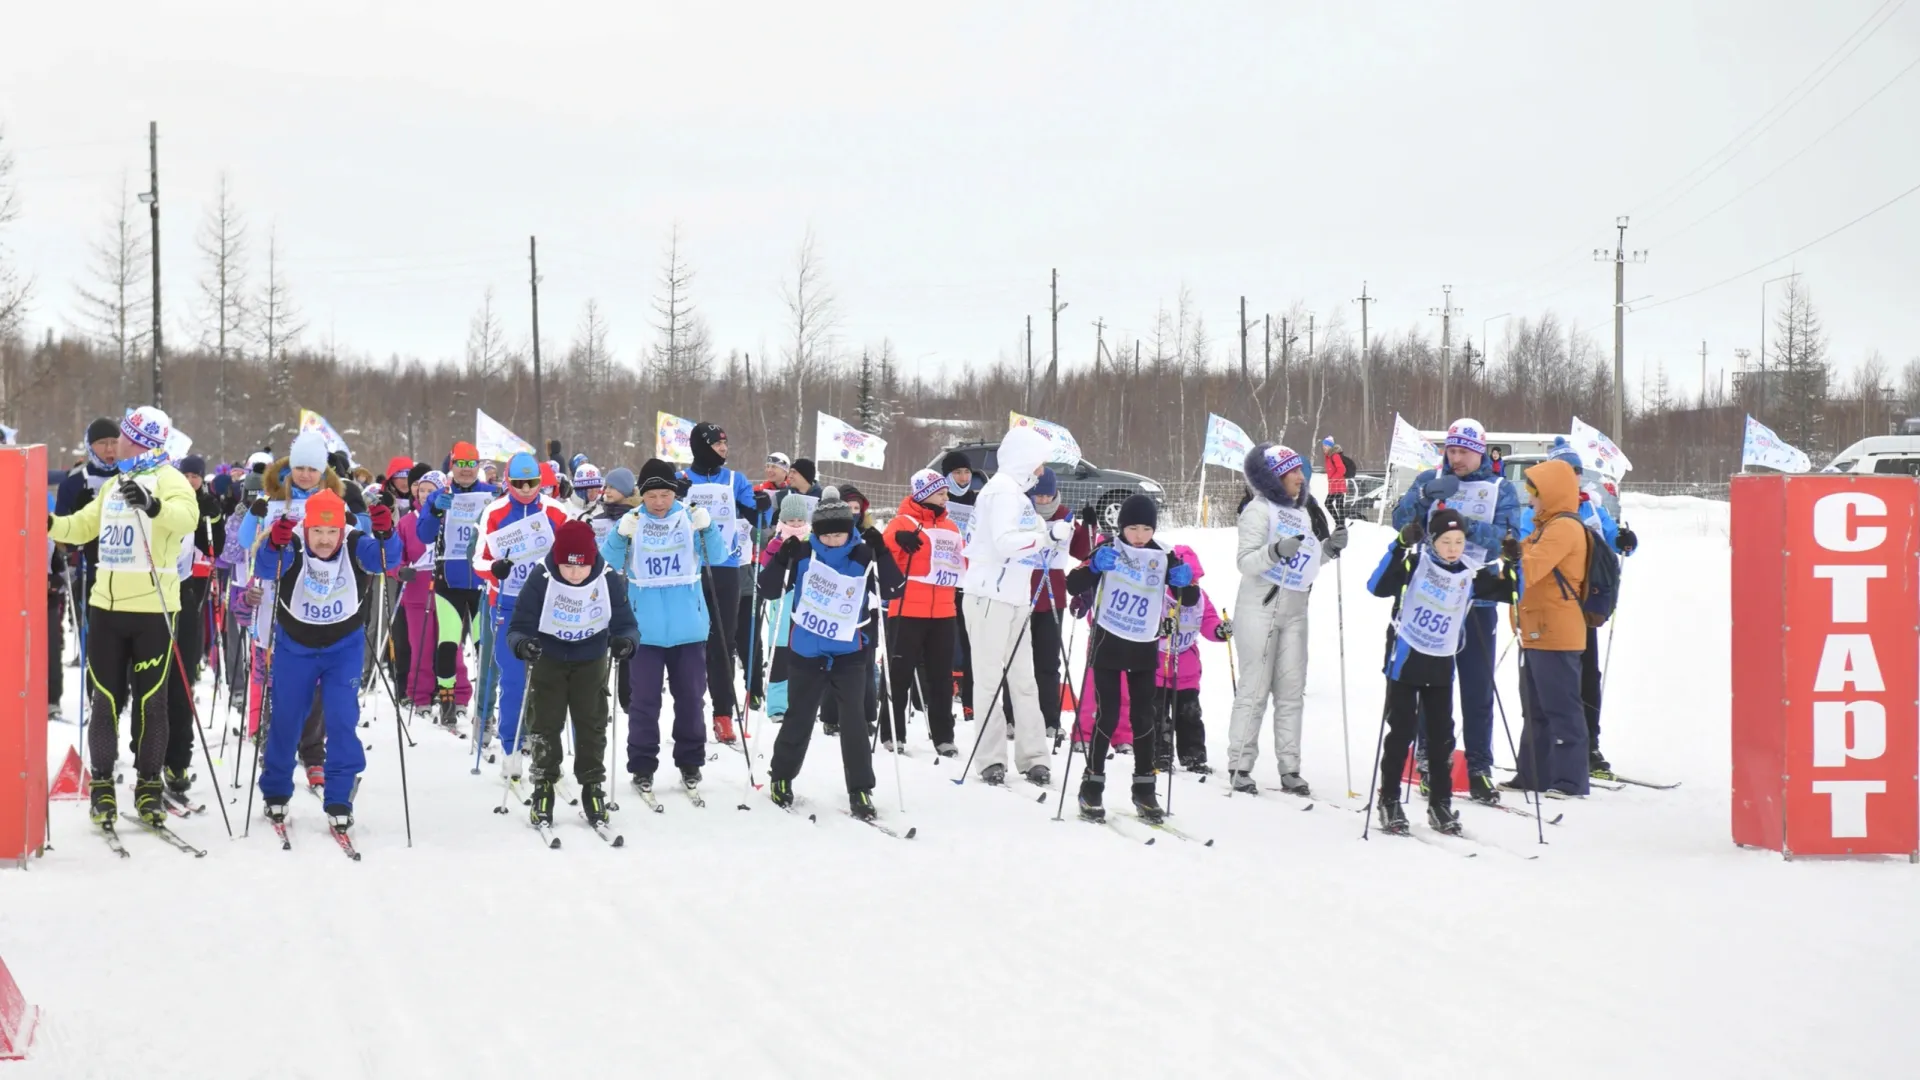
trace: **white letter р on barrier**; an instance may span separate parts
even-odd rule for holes
[[[1860,492],[1841,492],[1818,498],[1813,509],[1813,537],[1820,546],[1829,551],[1853,553],[1869,551],[1881,545],[1887,537],[1887,529],[1881,526],[1849,528],[1849,510],[1855,511],[1858,517],[1887,517],[1887,506],[1880,498]]]
[[[1867,581],[1888,578],[1888,568],[1883,565],[1815,565],[1812,570],[1814,579],[1824,579],[1832,581],[1831,618],[1832,623],[1867,623],[1868,603]]]
[[[1836,839],[1845,838],[1863,838],[1868,835],[1867,826],[1866,803],[1868,795],[1886,793],[1885,781],[1814,781],[1811,786],[1814,794],[1827,794],[1831,796],[1831,836]]]
[[[1851,760],[1875,760],[1886,753],[1886,709],[1881,703],[1871,700],[1850,702],[1816,702],[1813,706],[1813,734],[1812,763],[1815,768],[1842,768]],[[1849,737],[1849,718],[1852,722],[1851,741]]]

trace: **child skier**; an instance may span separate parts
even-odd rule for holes
[[[1168,632],[1166,609],[1169,588],[1183,605],[1200,602],[1191,567],[1153,540],[1158,512],[1150,496],[1137,493],[1126,498],[1119,511],[1119,536],[1093,549],[1087,563],[1068,574],[1066,587],[1074,595],[1095,592],[1095,624],[1089,635],[1089,663],[1093,671],[1099,718],[1089,746],[1079,797],[1080,815],[1090,820],[1102,820],[1106,752],[1120,717],[1122,681],[1128,689],[1130,718],[1137,737],[1153,747],[1156,734],[1154,678],[1159,662],[1158,640]],[[1135,753],[1132,802],[1141,820],[1155,825],[1164,819],[1156,794],[1152,754]]]
[[[1454,658],[1461,648],[1466,617],[1474,599],[1507,600],[1511,589],[1490,567],[1476,570],[1463,561],[1467,538],[1465,519],[1458,510],[1442,505],[1425,524],[1410,521],[1395,538],[1367,584],[1372,595],[1392,599],[1393,607],[1386,635],[1385,674],[1387,681],[1377,806],[1380,828],[1391,834],[1405,834],[1410,830],[1401,802],[1401,782],[1418,720],[1424,722],[1425,772],[1428,778],[1428,823],[1436,831],[1456,835],[1462,830],[1451,802],[1451,759],[1454,747],[1452,706]]]
[[[792,655],[790,646],[791,612],[790,598],[783,593],[761,593],[769,597],[774,609],[770,638],[772,650],[768,667],[766,705],[771,723],[781,724],[788,709],[788,669]],[[812,511],[808,496],[794,492],[782,498],[779,509],[780,519],[773,536],[762,550],[759,561],[762,575],[786,544],[805,546],[810,536],[810,519]]]
[[[622,516],[599,548],[608,565],[623,568],[630,608],[645,629],[638,634],[639,646],[626,666],[629,673],[627,767],[633,786],[650,799],[660,751],[659,719],[663,703],[663,678],[674,699],[674,761],[689,792],[701,782],[706,743],[704,711],[711,618],[696,545],[719,532],[706,509],[678,502],[673,466],[653,458],[643,465],[639,482],[640,506]]]
[[[873,616],[879,602],[872,571],[875,553],[855,536],[854,512],[844,501],[824,497],[813,513],[811,538],[805,542],[788,540],[761,573],[758,585],[767,596],[792,592],[791,654],[788,665],[791,698],[788,715],[778,734],[769,771],[771,798],[784,809],[794,805],[792,785],[804,762],[816,713],[829,686],[836,692],[836,719],[846,731],[839,742],[852,816],[872,822],[877,814],[871,795],[874,784],[871,749],[860,712],[875,633]]]
[[[872,521],[870,502],[851,483],[823,489],[823,499],[837,497],[848,504],[854,515],[854,539],[876,555],[884,550],[884,536]],[[877,657],[881,635],[877,632],[867,635],[864,647],[869,674],[857,710],[868,739],[877,731],[880,708],[879,667]],[[900,597],[905,580],[897,564],[892,559],[878,559],[873,563],[876,585],[884,602]],[[823,715],[839,715],[834,699],[835,690],[830,684],[822,706]],[[829,736],[840,735],[838,724],[822,720],[822,731]]]
[[[403,563],[396,575],[401,583],[401,610],[405,613],[410,659],[406,694],[417,714],[431,712],[437,689],[434,664],[438,636],[435,597],[434,548],[418,538],[419,515],[425,514],[428,502],[449,483],[446,474],[430,469],[414,484],[414,509],[400,520],[398,530],[403,542]],[[453,702],[463,709],[470,703],[473,691],[468,676],[464,654],[457,654]]]
[[[1310,465],[1303,456],[1284,446],[1262,442],[1247,453],[1243,469],[1251,491],[1238,517],[1237,563],[1242,576],[1235,603],[1241,622],[1240,680],[1232,711],[1229,735],[1229,769],[1233,791],[1254,794],[1259,790],[1251,774],[1258,755],[1258,730],[1270,696],[1273,701],[1275,750],[1283,791],[1306,797],[1311,789],[1300,773],[1300,739],[1308,655],[1309,593],[1322,564],[1339,556],[1349,538],[1344,524],[1329,528],[1326,516],[1308,490]]]
[[[888,611],[891,717],[882,721],[880,737],[887,749],[904,742],[906,709],[914,676],[918,672],[931,740],[939,757],[956,757],[953,714],[953,658],[956,629],[956,588],[964,568],[964,539],[945,511],[950,492],[943,474],[928,468],[913,475],[909,492],[883,534],[886,550],[907,580],[902,595],[890,603]]]
[[[1161,694],[1172,694],[1171,727],[1163,727],[1155,753],[1156,768],[1168,771],[1177,752],[1180,769],[1204,775],[1212,771],[1208,763],[1200,696],[1202,669],[1199,642],[1203,640],[1225,643],[1234,633],[1230,620],[1219,616],[1208,596],[1198,584],[1205,573],[1196,553],[1186,545],[1175,545],[1172,554],[1191,570],[1198,602],[1186,601],[1179,604],[1173,634],[1162,639],[1155,678]]]
[[[358,688],[364,642],[364,620],[370,581],[403,558],[389,507],[379,504],[370,509],[371,537],[352,528],[344,499],[328,489],[307,498],[299,538],[293,518],[283,515],[274,522],[254,563],[255,576],[274,583],[272,696],[259,784],[268,819],[283,828],[293,787],[292,772],[302,724],[318,692],[328,730],[323,801],[331,829],[343,842],[352,822],[352,800],[366,762],[357,729],[359,717]]]
[[[551,828],[555,790],[564,754],[562,733],[570,713],[574,724],[574,776],[580,786],[580,805],[588,824],[598,830],[607,822],[605,790],[608,713],[606,689],[610,662],[624,663],[635,654],[639,634],[624,581],[596,552],[591,526],[577,520],[559,526],[547,558],[532,572],[522,590],[506,635],[514,655],[530,665],[527,692],[531,698],[529,732],[534,784],[530,822],[537,828]]]

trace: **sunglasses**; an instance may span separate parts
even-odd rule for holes
[[[542,482],[538,478],[527,480],[509,480],[510,487],[521,490],[536,490],[540,487]]]
[[[455,459],[450,462],[452,468],[461,469],[471,469],[478,468],[479,464],[478,460],[465,460]]]

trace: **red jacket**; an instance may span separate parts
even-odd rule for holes
[[[1323,465],[1323,469],[1327,478],[1327,491],[1329,495],[1345,495],[1347,488],[1347,462],[1344,454],[1337,452],[1325,454]]]
[[[907,579],[902,596],[889,602],[888,616],[930,619],[955,616],[955,588],[911,580],[917,575],[926,576],[931,570],[932,542],[923,537],[920,549],[910,555],[899,547],[898,540],[903,533],[945,530],[956,535],[960,533],[942,507],[932,507],[919,503],[909,495],[903,500],[895,517],[889,523],[883,535],[887,551]]]

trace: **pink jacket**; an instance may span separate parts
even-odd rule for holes
[[[417,538],[415,526],[418,512],[410,512],[402,518],[396,528],[403,542],[404,565],[414,565],[429,551],[428,547]],[[416,573],[412,581],[402,587],[401,600],[403,605],[414,608],[425,608],[431,600],[433,586],[431,569]]]
[[[1201,590],[1201,604],[1177,609],[1175,636],[1160,641],[1161,666],[1155,672],[1156,685],[1162,687],[1172,686],[1180,690],[1194,690],[1200,687],[1202,668],[1198,640],[1221,641],[1218,632],[1220,619],[1209,597]],[[1196,554],[1187,545],[1176,545],[1173,552],[1193,569],[1196,585],[1205,574]],[[1169,681],[1165,655],[1181,643],[1171,681]]]

